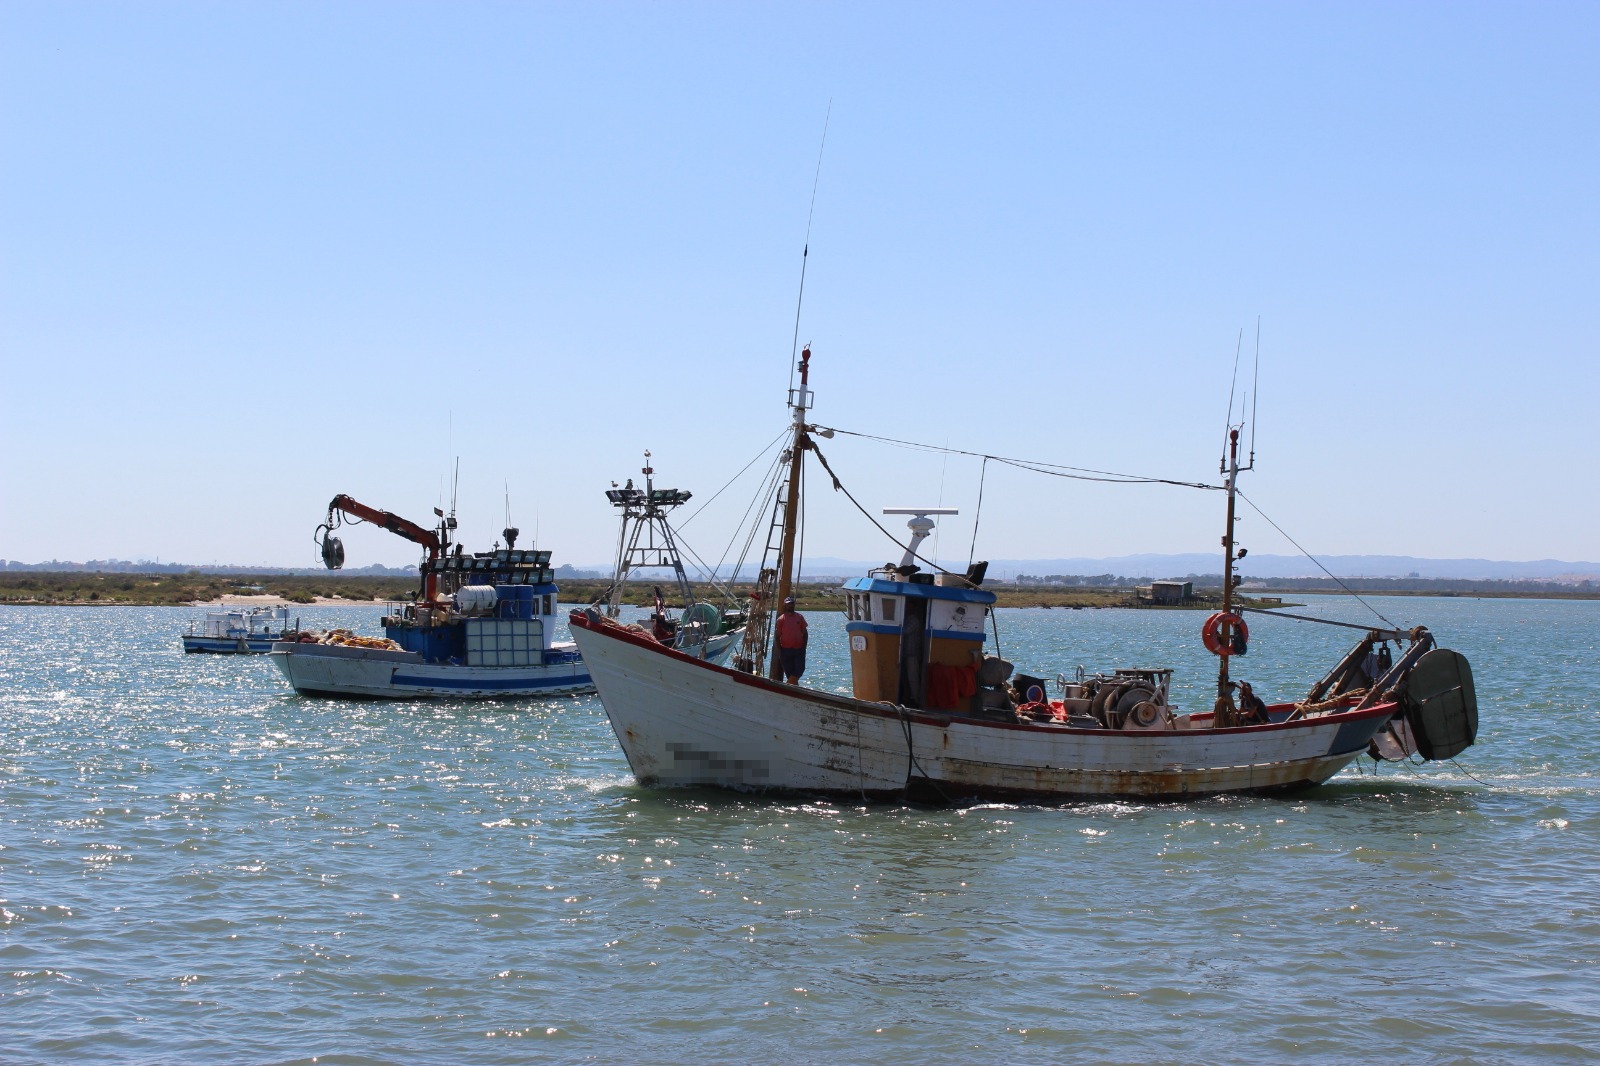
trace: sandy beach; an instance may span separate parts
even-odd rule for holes
[[[373,599],[367,600],[317,596],[309,604],[293,602],[282,597],[266,594],[247,595],[241,594],[228,594],[212,600],[190,602],[190,606],[203,607],[230,607],[234,606],[249,607],[265,606],[270,607],[288,607],[369,605],[386,603],[392,601],[381,599]]]

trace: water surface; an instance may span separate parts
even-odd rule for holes
[[[176,638],[196,609],[0,608],[0,1061],[413,1062],[640,1061],[1328,1062],[1381,1055],[1408,1062],[1591,1061],[1600,1056],[1600,713],[1600,602],[1372,598],[1394,624],[1425,623],[1474,662],[1483,714],[1479,743],[1453,764],[1355,766],[1323,788],[1288,799],[1232,798],[1173,804],[987,805],[954,810],[639,790],[596,701],[368,703],[295,697],[264,658],[183,656]],[[1076,667],[1174,665],[1180,702],[1204,707],[1215,662],[1198,645],[1199,615],[1184,612],[1004,610],[998,614],[1003,651],[1024,671],[1049,676]],[[1254,619],[1251,653],[1237,669],[1271,700],[1296,696],[1350,644],[1353,633],[1278,619]],[[847,686],[842,619],[813,614],[812,682]],[[306,622],[376,630],[378,609],[305,608]],[[1305,612],[1366,621],[1351,601],[1316,598]]]

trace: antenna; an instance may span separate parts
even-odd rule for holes
[[[508,549],[514,548],[516,540],[520,533],[519,529],[512,525],[509,501],[509,484],[507,479],[505,483],[505,526],[502,531]]]
[[[1242,338],[1243,330],[1241,326],[1236,344],[1236,351],[1230,387],[1229,403],[1225,423],[1225,434],[1222,464],[1225,473],[1227,462],[1227,447],[1228,435],[1232,428],[1232,422],[1236,389],[1239,360],[1242,349]]]
[[[806,269],[808,261],[809,243],[817,191],[820,181],[820,171],[828,126],[831,119],[831,97],[825,116],[824,128],[821,140],[808,216],[805,240],[802,257],[802,265],[791,349],[789,389],[792,393],[796,353],[798,349],[798,329],[800,324]]]
[[[1232,378],[1230,382],[1230,392],[1227,421],[1231,426],[1234,407],[1238,369],[1242,348],[1242,338],[1243,330],[1241,326],[1236,343],[1235,361],[1233,367]]]
[[[1256,348],[1253,374],[1251,398],[1250,435],[1250,465],[1253,469],[1255,453],[1256,419],[1256,409],[1258,397],[1261,316],[1258,315],[1256,334]]]

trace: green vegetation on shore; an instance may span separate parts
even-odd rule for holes
[[[227,595],[264,595],[307,605],[319,597],[361,602],[403,600],[416,593],[417,578],[358,576],[337,573],[291,576],[240,574],[12,571],[0,573],[0,604],[35,605],[174,605],[213,602]],[[1133,607],[1162,610],[1209,610],[1218,607],[1217,589],[1198,588],[1195,599],[1180,607],[1157,607],[1136,601],[1133,587],[991,583],[985,585],[1001,607],[1054,608]],[[1422,579],[1355,579],[1346,583],[1359,591],[1395,595],[1497,598],[1600,598],[1600,588],[1527,582],[1463,582]],[[1297,580],[1250,591],[1245,604],[1266,607],[1287,606],[1280,594],[1342,592],[1333,582]],[[801,610],[841,610],[843,602],[836,584],[797,585],[795,594]],[[597,579],[568,579],[560,582],[563,603],[590,603],[607,591],[610,582]],[[625,602],[648,607],[658,584],[673,604],[677,594],[671,583],[644,579],[631,583]],[[731,587],[739,603],[746,603],[753,585],[744,582]],[[702,586],[699,596],[713,603],[718,598]]]
[[[167,574],[67,572],[61,573],[21,571],[0,574],[0,603],[58,605],[173,605],[215,601],[226,595],[271,595],[294,603],[311,603],[317,597],[333,597],[361,601],[406,598],[418,587],[416,578],[348,577],[335,573],[313,576],[263,577],[259,575]]]
[[[107,573],[26,571],[0,574],[0,603],[22,605],[179,605],[215,602],[228,595],[264,595],[307,605],[319,597],[364,602],[408,599],[417,590],[416,578],[358,577],[331,572],[325,575],[269,577],[254,575]],[[1132,588],[1022,587],[996,584],[984,586],[997,594],[999,607],[1087,608],[1136,606]],[[795,587],[797,603],[801,610],[834,610],[843,608],[837,585],[807,584]],[[579,579],[561,581],[561,600],[566,603],[591,603],[609,589],[608,580]],[[676,591],[670,583],[642,580],[631,583],[624,602],[642,607],[651,605],[657,584],[675,607]],[[731,586],[738,603],[746,603],[754,586],[746,583]],[[1214,600],[1200,599],[1186,606],[1191,609],[1214,608]],[[709,588],[700,588],[701,598],[713,602],[717,599]]]

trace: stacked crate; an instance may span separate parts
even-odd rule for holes
[[[543,622],[537,619],[499,618],[473,618],[465,620],[467,665],[489,667],[521,667],[541,665],[543,661]]]

